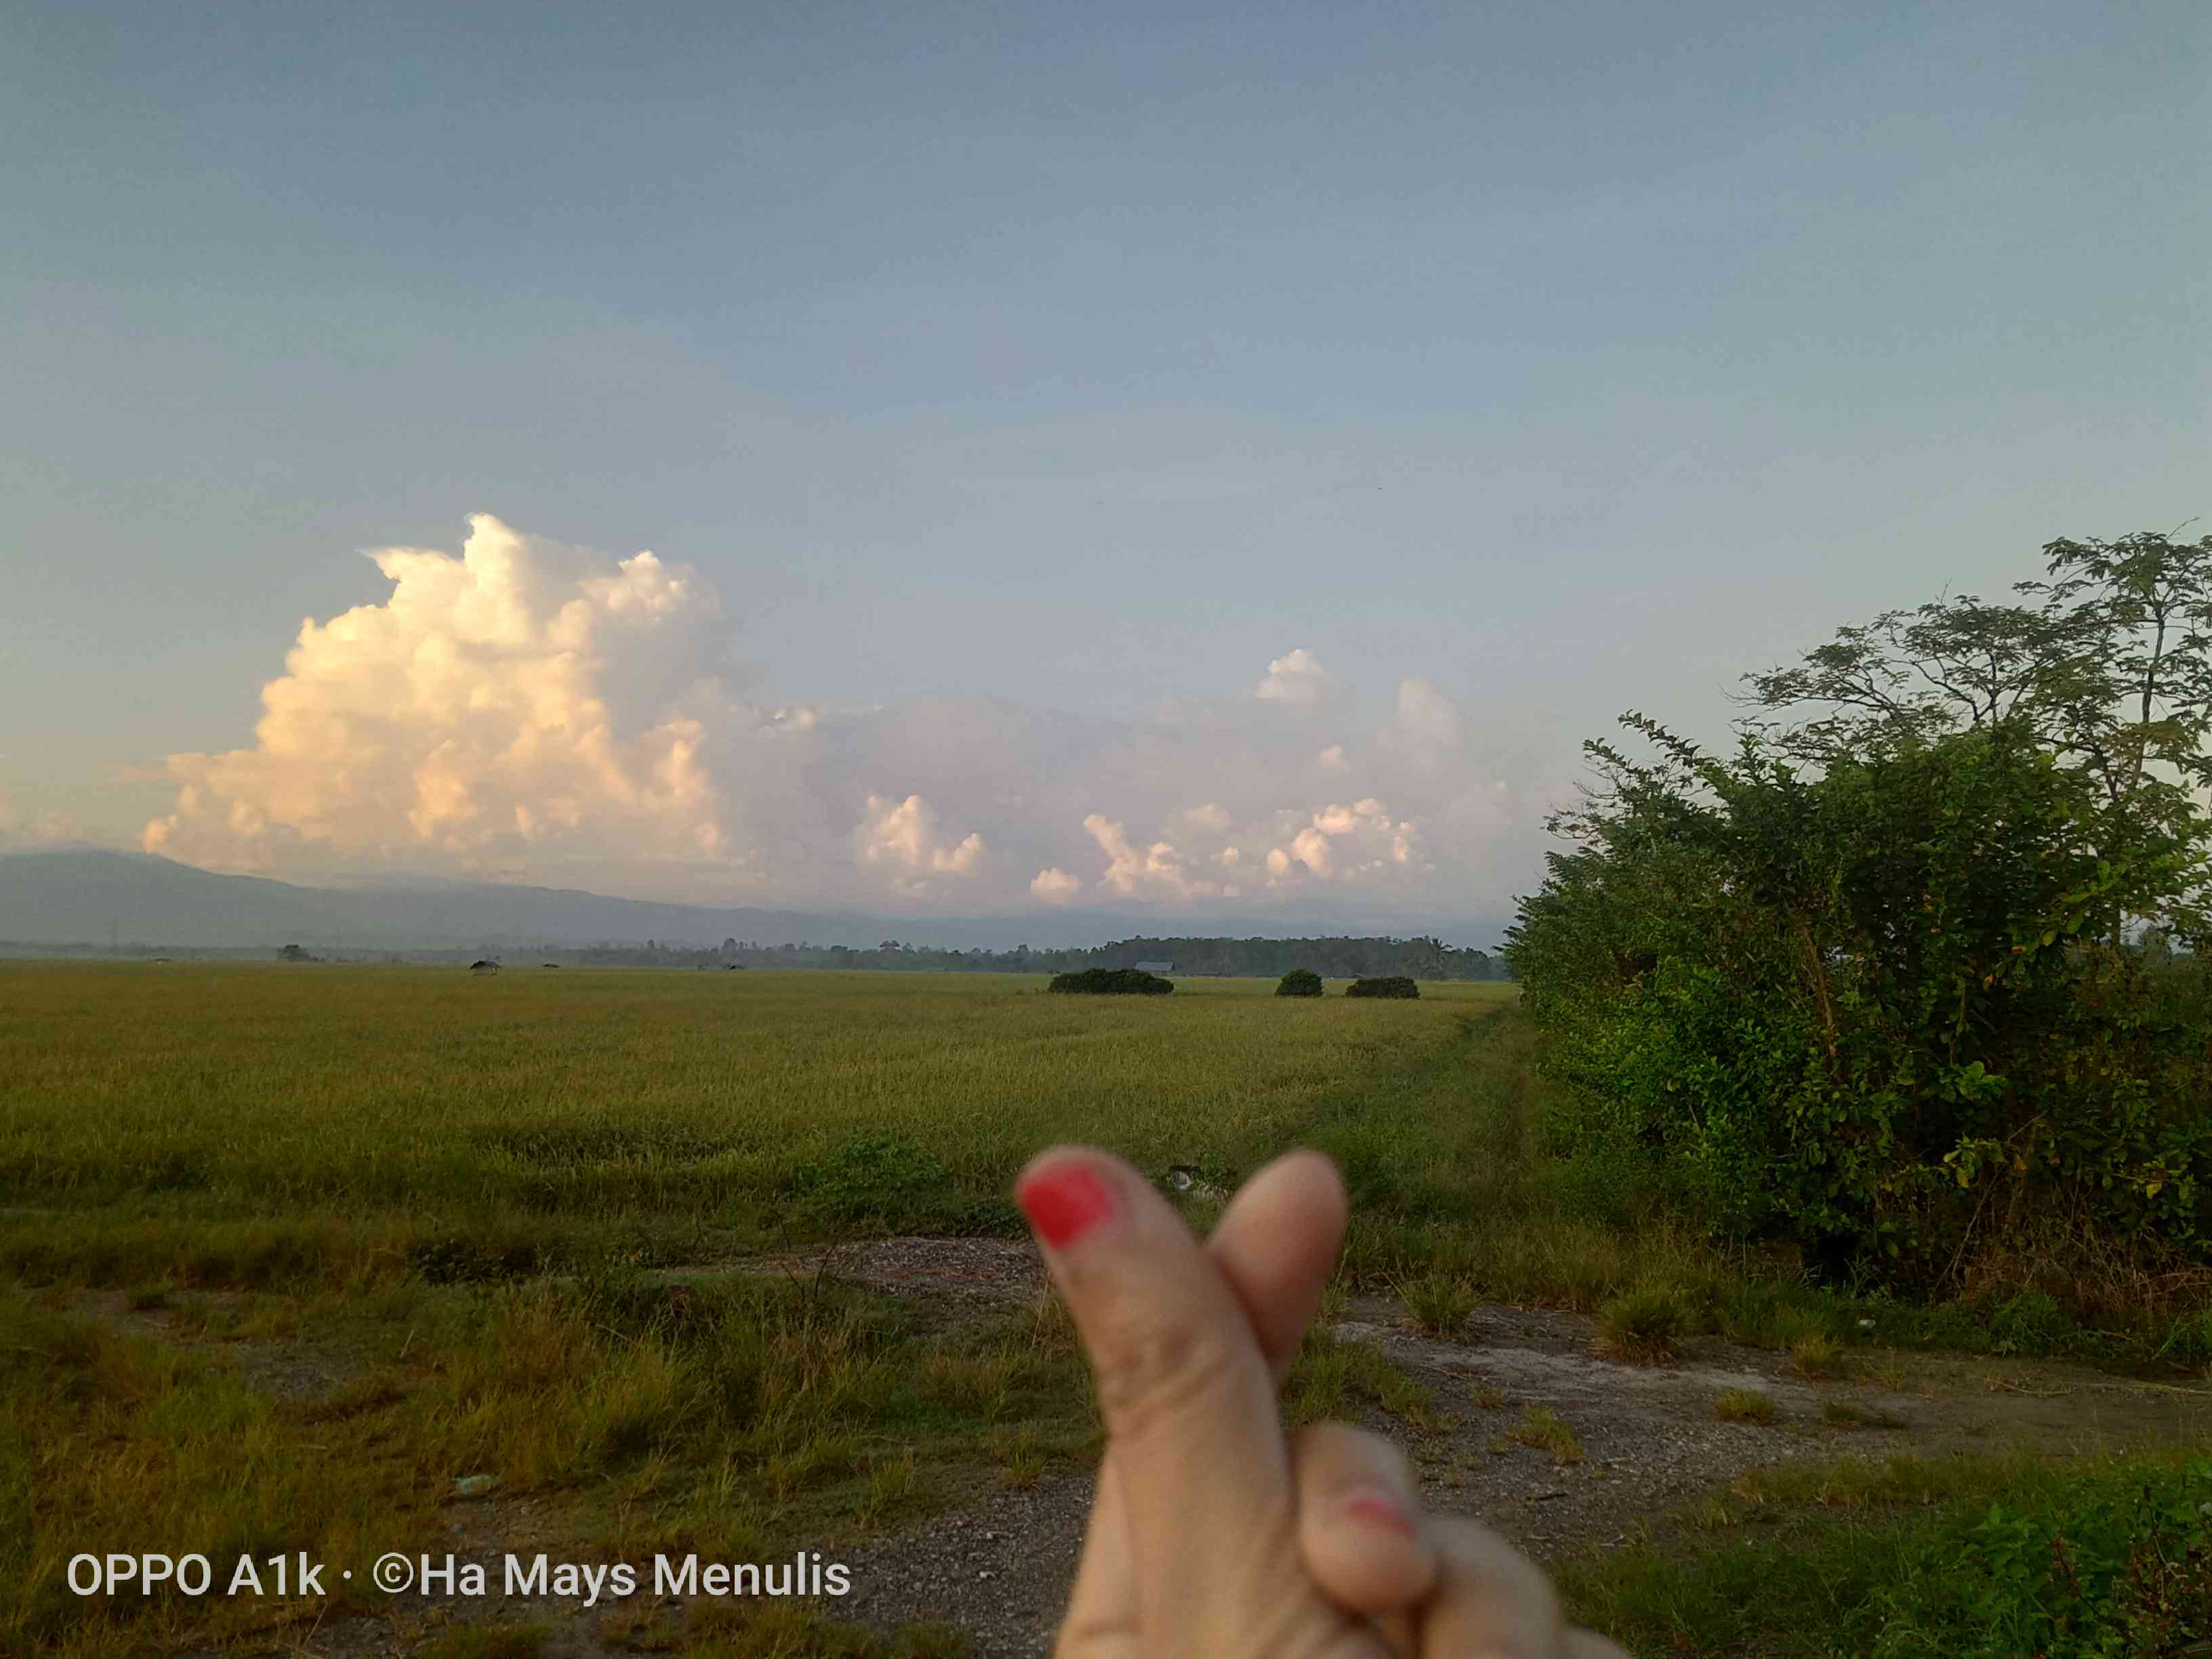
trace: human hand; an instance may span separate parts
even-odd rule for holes
[[[1626,1659],[1620,1647],[1587,1632],[1568,1630],[1542,1572],[1492,1533],[1463,1519],[1423,1516],[1406,1461],[1386,1439],[1337,1424],[1316,1425],[1292,1446],[1282,1431],[1276,1394],[1317,1307],[1342,1237],[1346,1199],[1334,1165],[1316,1153],[1292,1153],[1262,1170],[1236,1196],[1206,1246],[1130,1166],[1096,1149],[1061,1146],[1035,1158],[1015,1186],[1091,1360],[1109,1439],[1080,1565],[1055,1651],[1060,1659]]]

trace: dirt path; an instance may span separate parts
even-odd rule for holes
[[[2212,1423],[2212,1389],[2130,1382],[2069,1364],[1854,1350],[1852,1376],[1817,1382],[1796,1376],[1781,1356],[1715,1340],[1700,1342],[1673,1366],[1632,1367],[1595,1357],[1594,1322],[1553,1310],[1482,1307],[1453,1340],[1420,1334],[1393,1300],[1358,1301],[1335,1330],[1340,1340],[1371,1342],[1430,1388],[1450,1426],[1429,1433],[1376,1411],[1366,1413],[1367,1425],[1390,1434],[1412,1457],[1432,1510],[1479,1517],[1540,1559],[1580,1546],[1620,1547],[1680,1504],[1752,1469],[1790,1461],[2033,1448],[2056,1455],[2201,1437]],[[846,1613],[888,1628],[910,1619],[942,1618],[969,1632],[986,1656],[1042,1656],[1071,1583],[1092,1486],[1088,1475],[988,1501],[850,1555],[857,1589]],[[1719,1421],[1715,1398],[1732,1389],[1761,1392],[1777,1407],[1771,1425]],[[1514,1437],[1531,1407],[1550,1412],[1574,1437],[1569,1456]],[[1848,1427],[1827,1420],[1828,1407],[1856,1408],[1862,1421]]]
[[[1777,1353],[1704,1340],[1665,1367],[1626,1366],[1595,1356],[1591,1321],[1557,1311],[1486,1306],[1450,1340],[1419,1334],[1393,1300],[1357,1300],[1335,1329],[1340,1340],[1372,1343],[1431,1390],[1442,1417],[1431,1430],[1374,1411],[1366,1420],[1404,1445],[1435,1510],[1478,1516],[1541,1559],[1576,1547],[1619,1547],[1681,1504],[1753,1469],[1793,1461],[2031,1448],[2054,1455],[2202,1437],[2212,1422],[2212,1389],[2120,1380],[2071,1364],[1853,1349],[1848,1376],[1820,1382],[1796,1376]],[[1072,1579],[1092,1485],[1086,1474],[1048,1479],[1024,1491],[992,1491],[911,1528],[836,1553],[850,1568],[854,1592],[823,1610],[887,1630],[921,1619],[956,1625],[988,1656],[1042,1655]],[[1028,1304],[1044,1289],[1040,1262],[1026,1241],[886,1239],[755,1260],[733,1268],[670,1270],[671,1279],[730,1271],[829,1273],[915,1303],[953,1321]],[[633,1653],[681,1625],[684,1606],[641,1595],[615,1609],[544,1597],[471,1607],[471,1619],[553,1626],[545,1655]],[[456,1505],[450,1529],[462,1558],[496,1562],[501,1551],[547,1547],[559,1521],[522,1499]],[[411,1651],[448,1610],[403,1598],[386,1620],[349,1620],[319,1628],[293,1650],[353,1657]],[[337,1358],[301,1343],[224,1344],[254,1385],[292,1395],[339,1380]],[[117,1298],[85,1297],[78,1311],[137,1334],[165,1335],[160,1313],[129,1311]],[[1763,1394],[1776,1407],[1770,1424],[1720,1421],[1715,1398],[1735,1389]],[[1550,1414],[1570,1439],[1530,1429],[1530,1411]]]

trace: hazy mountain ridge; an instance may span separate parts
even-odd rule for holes
[[[647,941],[714,945],[727,938],[771,945],[799,941],[868,949],[890,938],[948,949],[1086,946],[1138,935],[1212,935],[1239,938],[1325,932],[1438,933],[1450,943],[1493,945],[1498,927],[1480,924],[1354,925],[1312,917],[1200,916],[1074,909],[1000,917],[898,917],[677,903],[621,898],[575,890],[443,880],[432,884],[313,889],[261,877],[216,873],[153,856],[88,848],[0,852],[0,940],[15,945],[240,948],[297,943],[315,950],[404,950]]]

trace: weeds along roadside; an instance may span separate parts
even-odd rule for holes
[[[0,1384],[6,1455],[0,1459],[0,1634],[77,1656],[161,1640],[223,1641],[254,1633],[252,1609],[157,1595],[89,1605],[64,1587],[67,1557],[157,1534],[171,1552],[226,1559],[306,1548],[316,1559],[365,1563],[385,1550],[451,1548],[456,1475],[487,1476],[495,1501],[525,1499],[536,1541],[601,1560],[695,1551],[713,1559],[769,1559],[799,1540],[832,1547],[998,1488],[1020,1488],[1094,1460],[1099,1442],[1094,1402],[1068,1320],[1055,1303],[947,1330],[870,1293],[822,1278],[666,1280],[613,1259],[575,1279],[504,1286],[421,1286],[378,1300],[173,1297],[140,1310],[167,1316],[161,1340],[58,1311],[76,1297],[67,1286],[0,1296],[0,1347],[27,1357]],[[1314,1333],[1288,1389],[1294,1421],[1374,1408],[1431,1428],[1439,1421],[1432,1396],[1376,1350]],[[302,1396],[270,1393],[221,1346],[178,1346],[189,1333],[347,1343],[353,1375]],[[326,1613],[371,1609],[378,1597],[333,1584]],[[840,1652],[827,1628],[798,1632]]]
[[[110,1637],[141,1641],[189,1628],[199,1640],[243,1633],[251,1607],[156,1596],[88,1603],[66,1589],[68,1556],[157,1536],[165,1550],[219,1559],[295,1550],[362,1567],[386,1550],[453,1547],[444,1528],[457,1474],[486,1474],[494,1494],[552,1500],[570,1534],[557,1540],[618,1559],[693,1550],[719,1559],[767,1559],[794,1538],[848,1539],[993,1485],[1019,1486],[1095,1450],[1097,1431],[1070,1328],[1054,1306],[948,1332],[921,1329],[894,1304],[825,1280],[735,1279],[712,1285],[659,1282],[618,1264],[568,1284],[422,1292],[376,1321],[353,1310],[356,1372],[338,1385],[291,1399],[253,1385],[216,1351],[184,1349],[57,1311],[66,1294],[0,1296],[0,1344],[15,1358],[0,1378],[0,1635],[91,1652]],[[377,1599],[343,1583],[328,1586],[337,1609]]]
[[[1706,1655],[1757,1653],[1772,1659],[1942,1654],[1951,1659],[2006,1659],[2026,1652],[2074,1659],[2112,1654],[2178,1656],[2199,1652],[2212,1631],[2212,1464],[2199,1449],[2056,1461],[2024,1454],[1786,1464],[1750,1471],[1620,1552],[1585,1553],[1560,1565],[1559,1583],[1573,1614],[1639,1652]]]

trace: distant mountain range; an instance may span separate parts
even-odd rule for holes
[[[1000,917],[893,917],[652,902],[568,890],[455,880],[318,889],[261,878],[216,873],[155,857],[89,848],[0,853],[0,945],[57,947],[137,946],[242,949],[296,943],[313,951],[423,951],[641,943],[645,940],[712,946],[728,938],[772,945],[801,942],[866,949],[890,939],[945,949],[1079,948],[1146,934],[1279,937],[1306,933],[1434,933],[1453,945],[1494,946],[1498,924],[1352,925],[1318,919],[1077,910]]]

